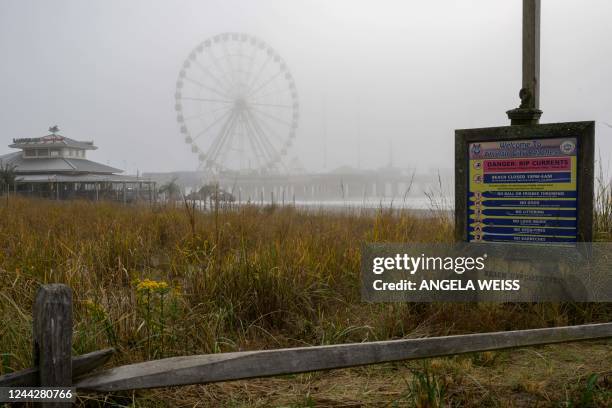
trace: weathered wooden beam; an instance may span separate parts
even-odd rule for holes
[[[118,367],[85,377],[75,385],[79,389],[104,392],[205,383],[333,369],[403,360],[427,358],[467,353],[612,337],[612,323],[564,327],[426,338],[284,349],[175,357]]]
[[[77,356],[72,359],[72,379],[73,381],[82,376],[107,363],[115,352],[114,348],[108,348]],[[0,376],[0,387],[26,387],[39,386],[39,380],[40,374],[38,368],[36,367],[22,370]]]
[[[68,286],[61,284],[48,284],[40,287],[37,293],[33,311],[33,347],[34,367],[38,367],[39,384],[44,387],[68,387],[72,385],[72,292]],[[42,403],[43,407],[69,407],[72,403],[56,402]]]

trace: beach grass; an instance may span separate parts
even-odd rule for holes
[[[374,242],[453,242],[453,223],[444,211],[422,214],[382,207],[373,213],[309,211],[305,213],[290,206],[219,208],[203,213],[182,205],[128,206],[106,202],[65,201],[61,202],[13,197],[0,206],[0,349],[2,353],[2,374],[31,365],[31,307],[38,285],[55,281],[72,287],[74,300],[74,355],[112,346],[119,351],[113,365],[171,356],[338,343],[531,328],[609,321],[612,314],[608,304],[451,304],[374,304],[361,302],[359,275],[361,245]],[[428,407],[417,394],[423,392],[440,402],[452,401],[458,386],[434,369],[411,366],[401,370],[408,380],[388,398]],[[267,400],[255,389],[253,393],[223,394],[223,386],[208,386],[204,399],[214,406],[244,406],[288,403],[292,406],[317,406],[317,395],[297,393],[304,381],[320,382],[320,377],[313,374],[284,379],[297,387],[284,398]],[[189,405],[194,395],[181,399],[177,390],[135,393],[142,407],[167,397],[171,406]],[[338,375],[370,376],[386,378],[395,365],[385,365],[384,369],[341,370]],[[572,399],[582,385],[572,376],[567,379],[568,390],[548,398],[557,401]],[[599,237],[610,236],[609,216],[599,212],[596,222]],[[479,367],[498,366],[496,358],[484,356],[471,361]]]

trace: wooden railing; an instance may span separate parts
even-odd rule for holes
[[[0,386],[24,387],[29,386],[72,386],[79,390],[107,392],[208,383],[341,368],[412,359],[418,359],[558,343],[608,338],[612,338],[612,323],[592,324],[562,327],[426,338],[256,351],[251,351],[175,357],[127,365],[96,372],[93,371],[107,362],[114,353],[114,349],[107,349],[71,358],[72,334],[72,297],[70,289],[63,284],[42,285],[37,294],[33,314],[34,367],[21,371],[0,376]]]

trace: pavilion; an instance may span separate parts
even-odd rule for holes
[[[135,176],[121,175],[122,170],[92,161],[87,159],[87,151],[98,149],[91,141],[78,141],[58,134],[59,128],[55,126],[48,130],[52,133],[42,137],[13,139],[9,147],[21,150],[0,157],[0,164],[5,168],[10,167],[14,169],[15,176],[15,185],[11,188],[18,194],[55,199],[57,200],[79,198],[94,200],[109,200],[125,202],[132,202],[142,200],[151,201],[155,200],[155,182]]]

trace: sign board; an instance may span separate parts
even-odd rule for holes
[[[456,232],[458,240],[472,242],[510,242],[526,244],[570,244],[582,241],[590,241],[592,237],[594,122],[569,123],[460,130],[456,130]]]

